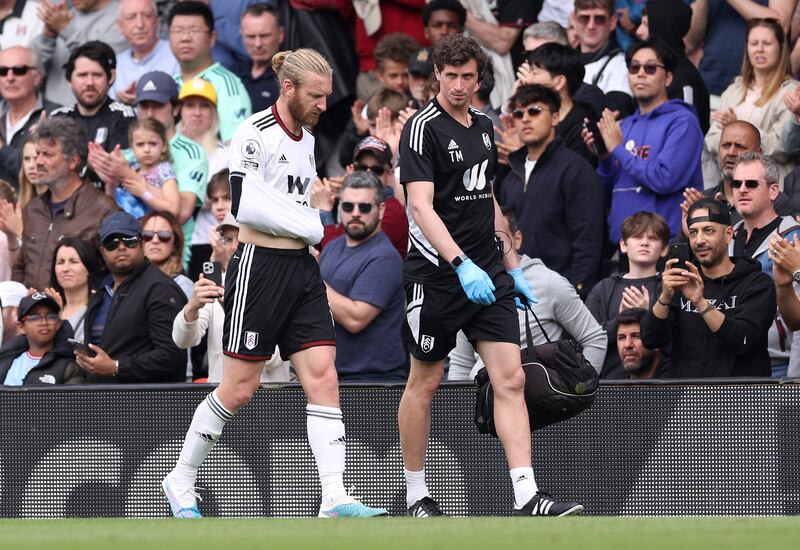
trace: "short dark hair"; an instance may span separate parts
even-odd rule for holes
[[[473,59],[476,60],[479,78],[481,78],[489,61],[488,55],[484,51],[480,45],[474,38],[466,36],[462,34],[452,34],[439,41],[434,48],[433,54],[434,64],[439,71],[443,71],[446,65],[455,66],[460,66],[464,65]]]
[[[375,61],[379,69],[383,69],[383,63],[387,60],[407,65],[410,57],[420,49],[420,45],[413,37],[401,32],[387,34],[382,37],[375,46],[374,55]]]
[[[641,324],[641,323],[647,312],[647,310],[640,308],[632,308],[624,310],[617,315],[617,326],[635,324]]]
[[[513,236],[519,229],[516,219],[516,217],[512,209],[508,207],[501,207],[501,214],[507,219],[511,233],[510,238],[513,239]]]
[[[427,28],[431,16],[434,11],[443,10],[455,12],[459,20],[462,30],[465,25],[466,19],[466,11],[462,4],[457,0],[432,0],[423,7],[421,13],[423,26]]]
[[[84,57],[98,63],[102,68],[108,79],[110,80],[112,71],[116,68],[116,56],[114,51],[107,43],[100,41],[90,41],[81,45],[73,51],[64,66],[66,79],[70,80],[75,68],[76,60],[80,57]]]
[[[540,102],[544,104],[554,113],[558,113],[561,105],[560,97],[556,91],[550,87],[538,84],[526,84],[519,87],[516,92],[509,100],[510,107],[522,107],[536,102]]]
[[[543,44],[529,53],[528,62],[541,68],[556,76],[562,75],[566,78],[568,95],[572,97],[581,85],[585,74],[585,69],[578,51],[570,47],[553,42]]]
[[[344,177],[340,192],[340,198],[346,189],[370,189],[374,191],[375,195],[375,201],[378,205],[384,202],[385,196],[382,184],[378,176],[368,170],[357,170]]]
[[[53,253],[51,267],[51,275],[50,286],[56,290],[61,296],[65,300],[64,290],[58,282],[55,272],[56,259],[59,250],[64,247],[69,247],[75,249],[81,262],[88,272],[90,276],[102,267],[102,260],[97,245],[76,237],[66,237],[59,241]]]
[[[214,30],[214,16],[212,11],[208,4],[197,0],[188,0],[175,3],[170,10],[167,18],[168,26],[170,27],[175,16],[201,16],[204,20],[210,32]]]
[[[488,103],[495,84],[494,70],[491,61],[489,61],[480,79],[480,85],[476,94],[481,101]]]
[[[240,19],[247,15],[258,17],[266,13],[272,14],[277,20],[279,26],[283,26],[280,14],[276,8],[272,5],[264,2],[257,2],[246,6],[241,15]]]
[[[657,213],[649,211],[640,211],[631,215],[624,219],[621,225],[621,235],[623,240],[633,237],[638,237],[651,232],[665,245],[669,243],[670,229],[665,219]]]
[[[609,15],[613,15],[615,12],[615,0],[575,0],[574,7],[574,11],[599,8],[600,9],[605,9]]]
[[[677,65],[677,60],[673,53],[659,40],[650,40],[643,42],[640,41],[633,44],[628,51],[625,58],[627,66],[630,66],[633,56],[639,51],[643,49],[650,49],[654,51],[658,60],[663,64],[666,72],[674,72]]]

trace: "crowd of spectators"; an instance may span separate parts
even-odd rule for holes
[[[228,175],[228,147],[236,127],[254,112],[270,109],[282,90],[270,62],[279,50],[310,46],[322,52],[334,67],[334,89],[316,130],[316,170],[311,206],[318,209],[326,231],[316,250],[337,334],[336,368],[342,381],[403,381],[408,373],[403,266],[410,243],[404,188],[400,185],[398,152],[404,122],[439,93],[433,50],[449,34],[468,33],[479,41],[491,60],[471,103],[494,121],[499,168],[491,185],[505,217],[497,238],[502,253],[516,255],[538,301],[533,309],[552,338],[574,338],[603,379],[800,376],[800,82],[800,2],[796,0],[293,0],[182,1],[130,0],[0,0],[0,385],[221,381],[224,272],[239,243]],[[449,360],[450,379],[469,379],[481,365],[468,339],[461,333]],[[297,380],[291,364],[276,350],[262,371],[262,382]],[[528,343],[520,313],[521,346],[540,344],[545,338],[536,326]],[[457,143],[446,154],[460,155]]]

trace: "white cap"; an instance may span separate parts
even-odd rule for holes
[[[27,296],[27,289],[23,284],[13,281],[4,281],[0,283],[0,301],[3,307],[18,307],[21,299]]]

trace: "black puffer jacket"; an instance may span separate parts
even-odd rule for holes
[[[23,381],[24,385],[77,384],[84,382],[84,373],[75,361],[73,348],[66,340],[74,335],[69,322],[63,320],[61,326],[56,335],[53,348],[43,356],[38,365],[27,374]],[[26,335],[18,335],[7,342],[0,350],[0,385],[4,382],[15,359],[30,349]]]
[[[117,376],[105,376],[87,375],[87,382],[110,383],[150,383],[181,382],[185,380],[187,356],[172,340],[172,321],[187,302],[185,295],[175,282],[145,259],[121,284],[114,293],[100,341],[95,343],[113,359],[119,361],[119,371]],[[97,289],[90,299],[85,320],[86,333],[90,334],[106,291],[102,283],[107,273],[100,273],[92,278],[92,287]]]

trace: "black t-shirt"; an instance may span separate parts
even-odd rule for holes
[[[400,179],[402,184],[417,181],[434,182],[433,208],[442,220],[451,236],[468,257],[492,276],[503,268],[494,239],[494,206],[492,186],[497,164],[497,156],[491,119],[480,111],[470,108],[471,124],[469,128],[454,120],[434,98],[405,124],[400,143]],[[405,279],[415,282],[441,282],[449,284],[456,276],[451,266],[439,256],[412,218],[409,221],[409,240],[412,244],[404,266]]]
[[[748,258],[752,258],[759,247],[763,242],[767,238],[779,227],[782,219],[779,215],[772,222],[761,228],[755,228],[752,232],[748,240],[747,233],[744,224],[741,225],[734,236],[734,256]]]

